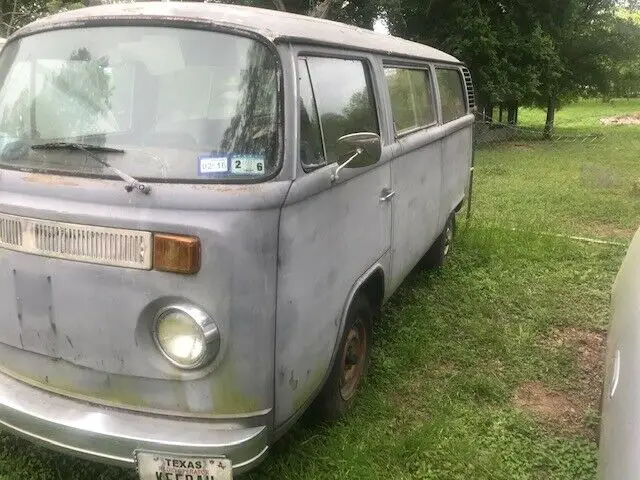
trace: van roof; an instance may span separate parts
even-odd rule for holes
[[[241,29],[258,34],[276,43],[288,41],[304,43],[337,46],[366,51],[382,52],[389,55],[430,60],[449,63],[461,63],[458,59],[432,47],[376,32],[332,21],[283,12],[258,8],[224,4],[192,2],[165,2],[122,3],[102,5],[63,12],[38,20],[16,32],[16,36],[26,35],[41,30],[63,26],[72,26],[102,19],[146,18],[188,20],[198,20],[218,25]]]

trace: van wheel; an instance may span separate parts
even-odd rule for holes
[[[455,213],[451,213],[443,230],[425,256],[422,262],[425,267],[435,269],[443,266],[453,246],[453,241],[455,234],[455,230],[456,226],[455,221]]]
[[[325,385],[312,406],[314,417],[323,422],[334,422],[342,418],[352,405],[362,381],[365,376],[369,366],[372,338],[372,331],[373,311],[366,297],[359,293],[353,300],[348,313],[345,327],[331,373]]]

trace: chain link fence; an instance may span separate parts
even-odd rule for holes
[[[589,143],[594,142],[602,138],[607,132],[594,128],[592,132],[587,129],[580,129],[580,131],[566,132],[561,123],[556,124],[551,132],[546,135],[544,131],[544,125],[538,126],[525,126],[498,121],[481,113],[476,113],[475,136],[475,144],[476,148],[489,148],[509,142],[518,141],[529,141],[572,142]],[[638,125],[640,128],[640,121]]]
[[[476,112],[476,122],[474,128],[474,162],[473,177],[493,175],[498,171],[512,171],[507,163],[530,162],[543,165],[535,174],[544,175],[545,168],[557,169],[552,165],[558,165],[567,176],[567,182],[577,186],[584,191],[594,192],[601,197],[603,203],[602,210],[606,211],[608,201],[616,195],[640,199],[640,99],[619,99],[609,103],[594,99],[581,101],[568,106],[557,114],[554,129],[545,135],[545,111],[522,108],[519,123],[501,122],[498,116],[489,117],[480,112]],[[471,187],[467,216],[468,221],[475,207],[473,195],[474,178]],[[548,180],[540,176],[535,184],[544,183]]]

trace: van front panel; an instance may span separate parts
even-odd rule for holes
[[[282,171],[282,106],[280,61],[273,45],[254,38],[216,31],[155,26],[143,19],[123,25],[56,29],[16,38],[7,45],[0,57],[0,280],[0,371],[27,384],[81,400],[142,411],[206,417],[263,416],[273,409],[273,366],[278,215],[290,182],[277,180]],[[216,334],[211,362],[186,369],[160,349],[163,341],[181,355],[197,351],[197,337],[184,334],[185,325],[175,320],[162,330],[158,312],[184,307],[206,321]],[[184,262],[176,237],[193,243],[192,273],[177,273],[162,262]],[[166,250],[155,245],[155,234],[164,234],[173,244]]]
[[[160,205],[150,206],[151,198],[127,194],[118,182],[99,180],[73,180],[76,186],[31,184],[32,174],[5,171],[0,178],[0,211],[16,216],[136,230],[142,232],[162,232],[198,236],[202,246],[202,264],[199,274],[187,275],[94,264],[0,249],[0,368],[14,377],[47,389],[95,401],[145,410],[165,410],[180,414],[199,413],[214,415],[256,412],[271,408],[277,238],[278,205],[283,199],[288,183],[276,183],[264,188],[254,186],[247,192],[243,186],[226,187],[225,195],[235,195],[240,205],[262,200],[264,209],[250,211],[218,210],[215,205],[224,197],[214,186],[206,190],[154,184],[154,197]],[[150,334],[154,315],[161,306],[180,300],[199,306],[212,317],[220,329],[221,350],[212,367],[186,373],[172,366],[160,353]],[[95,190],[102,203],[92,203],[90,187],[106,182]],[[77,201],[57,199],[75,194]],[[49,177],[54,182],[62,177]]]

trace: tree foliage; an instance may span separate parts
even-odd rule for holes
[[[513,108],[523,104],[546,106],[550,112],[550,123],[557,107],[582,95],[639,95],[640,69],[640,0],[346,0],[204,0],[209,1],[224,1],[332,19],[368,28],[381,16],[385,17],[392,34],[430,45],[451,53],[464,61],[473,72],[480,106],[503,105]],[[0,0],[0,34],[6,36],[18,27],[36,18],[58,10],[75,8],[84,4],[75,0]],[[81,0],[86,4],[120,0]]]
[[[80,1],[76,0],[0,0],[0,36],[5,38],[19,28],[41,17],[61,11],[78,8],[86,5]]]
[[[532,104],[548,107],[552,113],[559,105],[580,95],[612,95],[625,89],[634,82],[633,75],[640,50],[639,29],[632,21],[615,14],[621,3],[614,0],[516,0],[509,1],[487,0],[386,0],[383,6],[392,33],[445,50],[465,61],[474,74],[479,102],[482,106]],[[639,1],[625,0],[626,8],[636,8]]]
[[[374,22],[380,13],[380,8],[378,4],[375,0],[351,0],[347,1],[339,0],[229,0],[207,0],[214,2],[226,3],[230,2],[236,4],[271,9],[276,9],[288,12],[335,20],[365,28],[372,28]]]

